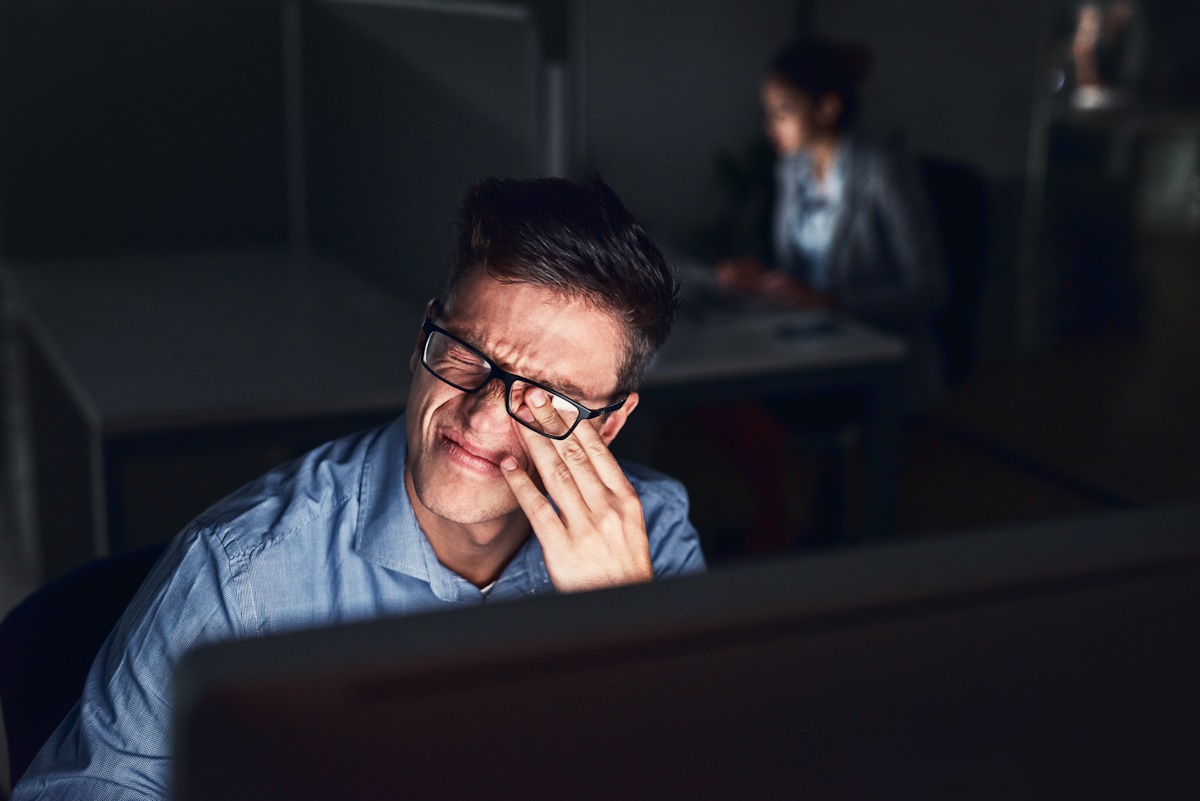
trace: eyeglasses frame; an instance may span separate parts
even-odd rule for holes
[[[474,394],[485,388],[494,380],[499,379],[505,386],[505,409],[511,417],[529,430],[556,441],[566,440],[582,420],[592,419],[618,410],[625,404],[628,396],[600,409],[591,409],[540,382],[514,374],[501,368],[477,348],[426,318],[422,325],[423,339],[421,350],[421,364],[435,378],[467,394]],[[518,380],[538,388],[569,403],[579,411],[579,416],[562,435],[553,435],[536,428],[517,417],[512,410],[510,401],[513,383]],[[427,363],[427,352],[429,336],[434,331],[449,338],[478,356],[490,367],[490,372],[479,385],[472,389],[454,383],[442,377]]]

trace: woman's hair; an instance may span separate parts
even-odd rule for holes
[[[796,39],[783,47],[769,60],[767,67],[768,76],[778,80],[793,90],[805,93],[815,100],[831,93],[841,100],[842,112],[835,124],[839,131],[854,123],[857,115],[859,87],[870,71],[871,58],[866,48],[854,45],[847,45],[815,38]]]
[[[460,207],[458,244],[440,297],[449,302],[457,287],[477,269],[500,281],[531,284],[553,290],[568,298],[579,298],[615,316],[625,327],[628,344],[620,362],[618,391],[623,395],[637,388],[654,354],[668,336],[680,299],[679,283],[652,239],[614,193],[598,176],[592,175],[584,185],[553,177],[522,181],[489,178],[473,186]]]

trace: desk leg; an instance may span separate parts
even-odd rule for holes
[[[904,402],[904,369],[895,369],[874,383],[868,391],[863,444],[864,450],[868,496],[863,538],[867,540],[883,539],[894,534],[899,480],[902,457],[902,437]]]

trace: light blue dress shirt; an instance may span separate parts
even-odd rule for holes
[[[390,425],[334,441],[265,475],[207,510],[173,540],[100,652],[88,676],[82,698],[48,742],[14,790],[13,801],[47,798],[87,801],[163,798],[169,776],[173,669],[184,652],[202,643],[391,615],[409,614],[455,606],[468,607],[554,592],[537,539],[530,536],[486,594],[441,564],[419,526],[403,484],[407,443],[403,416]],[[689,521],[687,493],[680,483],[638,465],[622,464],[643,505],[655,578],[703,571],[705,566],[696,531]]]
[[[844,179],[840,151],[824,181],[818,181],[813,171],[811,160],[806,154],[798,154],[781,159],[777,165],[778,193],[776,219],[776,249],[781,265],[817,291],[828,291],[830,287],[829,253],[842,208]]]

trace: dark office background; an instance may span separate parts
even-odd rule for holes
[[[1063,0],[755,0],[544,0],[491,4],[502,12],[483,18],[423,11],[419,35],[392,6],[329,0],[0,0],[0,258],[15,263],[251,249],[314,252],[346,265],[387,292],[424,298],[435,287],[451,240],[453,208],[469,182],[485,173],[601,172],[662,241],[685,251],[738,212],[717,167],[750,154],[759,136],[758,83],[767,54],[795,33],[814,33],[867,45],[876,66],[864,90],[864,130],[907,147],[917,160],[965,168],[986,189],[984,257],[959,281],[976,287],[958,327],[956,380],[933,412],[908,431],[896,536],[911,537],[1102,510],[1193,501],[1200,493],[1200,427],[1195,412],[1200,292],[1200,11],[1189,0],[1140,0],[1120,61],[1109,77],[1115,100],[1101,108],[1080,107],[1070,45],[1080,4]],[[6,610],[40,581],[36,517],[25,428],[39,410],[20,409],[21,332],[5,323],[4,487],[0,496],[0,610]],[[754,490],[704,438],[667,425],[676,454],[659,465],[692,486],[697,524],[707,539],[738,528],[754,510]],[[230,481],[288,452],[228,441],[235,471],[209,462],[194,469]],[[785,469],[804,487],[815,469],[800,448]],[[799,492],[795,516],[803,521],[813,500]],[[142,516],[174,526],[180,510]],[[168,475],[186,483],[191,468],[185,460]],[[741,542],[760,555],[784,544]],[[846,465],[853,516],[856,464]],[[316,428],[288,435],[308,439],[331,430]]]

